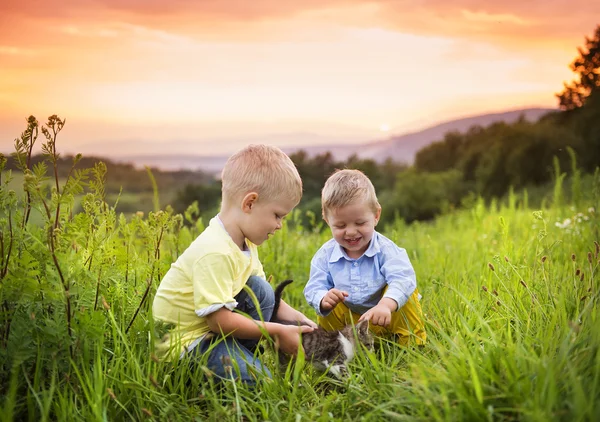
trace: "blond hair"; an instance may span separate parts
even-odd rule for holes
[[[323,216],[326,220],[328,212],[354,203],[360,200],[365,201],[375,214],[381,207],[378,201],[374,187],[371,181],[361,170],[349,169],[343,170],[336,170],[327,180],[323,188],[321,197]]]
[[[260,200],[271,201],[281,199],[288,199],[297,203],[301,200],[302,192],[302,182],[298,172],[292,160],[282,151],[278,147],[263,145],[250,145],[235,154],[228,159],[221,174],[222,186],[222,197],[224,204],[227,200],[238,199],[250,192],[257,192]]]

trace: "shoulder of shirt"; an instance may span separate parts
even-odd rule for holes
[[[227,232],[222,229],[222,227],[214,225],[208,225],[205,229],[192,243],[191,247],[201,249],[203,253],[197,258],[200,258],[211,255],[232,255],[235,251],[232,247],[232,243]]]
[[[392,251],[405,251],[405,249],[400,247],[394,242],[393,241],[382,234],[376,231],[377,235],[377,240],[379,244],[380,250],[384,253]]]
[[[314,256],[314,258],[325,258],[329,259],[330,256],[333,250],[337,245],[337,242],[332,238],[323,244],[317,251]]]

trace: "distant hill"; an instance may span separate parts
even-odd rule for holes
[[[556,110],[544,108],[531,108],[490,114],[480,115],[449,121],[420,131],[401,135],[392,135],[387,139],[364,144],[328,145],[311,146],[299,148],[288,148],[284,150],[289,153],[302,149],[311,156],[330,151],[337,160],[344,160],[354,154],[362,158],[371,158],[377,161],[383,161],[390,157],[395,161],[412,164],[418,151],[432,143],[443,140],[445,134],[451,131],[465,132],[470,128],[476,125],[484,127],[496,122],[514,123],[523,115],[527,121],[537,121],[541,116]]]
[[[388,158],[398,162],[412,163],[417,152],[424,147],[434,142],[441,141],[446,133],[452,131],[466,132],[471,127],[477,125],[485,127],[495,122],[513,123],[522,116],[529,121],[537,121],[541,116],[556,110],[545,108],[530,108],[517,110],[473,116],[450,121],[433,126],[417,132],[398,135],[393,135],[386,139],[362,143],[310,145],[306,146],[287,147],[281,148],[288,154],[302,149],[312,156],[330,151],[337,160],[346,160],[349,156],[356,154],[362,158],[371,158],[381,162]],[[111,157],[112,161],[127,162],[136,165],[148,165],[167,170],[180,169],[192,169],[214,174],[218,173],[223,167],[228,157],[223,155],[215,156],[202,156],[191,154],[162,154],[158,155],[148,154]]]

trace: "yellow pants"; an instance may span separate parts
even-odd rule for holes
[[[396,336],[399,344],[406,345],[411,344],[411,339],[418,345],[424,344],[426,340],[426,333],[424,328],[422,312],[421,306],[418,299],[418,291],[416,288],[415,291],[403,307],[392,313],[392,319],[390,325],[386,327],[370,324],[371,331],[378,337],[389,337]],[[352,322],[356,323],[361,315],[351,311],[342,301],[325,317],[318,316],[317,321],[320,326],[329,331],[341,329]]]

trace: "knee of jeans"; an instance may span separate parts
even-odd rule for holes
[[[252,276],[248,279],[247,284],[254,293],[262,307],[269,307],[273,306],[275,301],[273,288],[271,286],[267,281],[262,278],[258,276]]]

